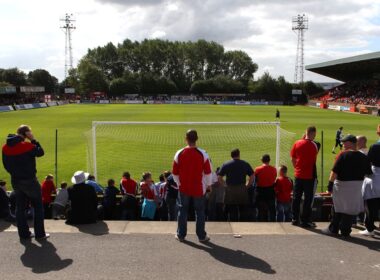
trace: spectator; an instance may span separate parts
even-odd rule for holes
[[[277,174],[276,168],[270,165],[270,157],[268,154],[264,154],[261,159],[263,164],[255,169],[256,186],[257,197],[256,195],[256,200],[258,211],[258,221],[263,222],[269,221],[274,222],[276,218],[276,206],[275,201],[276,197],[274,189],[274,185],[276,180]]]
[[[314,141],[316,134],[316,129],[313,125],[307,128],[305,137],[303,139],[296,141],[291,150],[290,154],[294,168],[295,181],[293,195],[292,211],[293,216],[292,225],[299,225],[301,220],[301,226],[307,228],[314,226],[311,220],[311,215],[312,211],[311,207],[314,196],[314,189],[316,169],[316,163],[318,152],[318,147]],[[304,195],[303,210],[301,218],[300,216],[300,205],[303,194]]]
[[[366,136],[357,136],[357,150],[361,152],[366,155],[368,154],[367,144],[367,140]]]
[[[224,209],[225,186],[220,183],[218,179],[218,175],[220,168],[219,166],[214,173],[213,171],[213,176],[210,195],[209,196],[209,205],[208,207],[209,211],[209,215],[208,219],[211,221],[223,221],[225,220]]]
[[[281,165],[279,172],[279,176],[276,181],[274,187],[276,195],[276,222],[291,222],[291,199],[292,201],[291,195],[293,187],[293,183],[291,179],[287,175],[287,168],[285,165]]]
[[[6,182],[2,180],[0,180],[0,218],[7,218],[9,215],[9,198],[6,192]]]
[[[329,180],[329,186],[333,185],[333,199],[334,211],[331,223],[328,228],[324,229],[322,232],[329,235],[338,235],[339,231],[344,238],[350,236],[353,217],[364,211],[362,192],[362,188],[364,177],[372,173],[370,163],[367,156],[356,150],[356,137],[352,135],[348,135],[342,139],[344,150],[338,157],[331,172]]]
[[[170,171],[165,171],[164,174],[166,181],[166,193],[167,191],[166,198],[166,202],[168,210],[169,220],[172,221],[176,221],[177,219],[177,211],[178,213],[177,205],[178,191],[178,187],[175,181],[174,180],[172,175]]]
[[[54,179],[53,175],[49,174],[45,178],[41,185],[42,196],[42,200],[44,209],[44,215],[45,219],[50,219],[52,215],[51,214],[51,204],[53,200],[51,195],[56,193],[56,188],[54,183]]]
[[[179,188],[178,207],[179,205],[178,218],[178,227],[176,236],[176,240],[183,241],[187,234],[187,221],[190,201],[192,198],[196,215],[196,233],[200,242],[206,242],[210,240],[205,230],[205,197],[206,189],[211,186],[212,172],[211,164],[207,153],[196,146],[198,135],[196,130],[191,129],[186,132],[186,141],[188,146],[177,151],[174,157],[173,168],[173,177]]]
[[[67,189],[67,184],[66,182],[62,182],[58,191],[55,199],[53,203],[52,204],[52,214],[53,218],[57,220],[61,218],[61,219],[65,219],[66,217],[66,212],[69,201],[69,197]]]
[[[168,210],[166,202],[167,191],[167,187],[166,180],[164,174],[159,175],[159,182],[155,185],[157,198],[158,205],[158,209],[157,218],[161,221],[168,221]]]
[[[120,190],[123,196],[122,200],[121,201],[122,215],[122,219],[127,220],[136,220],[137,214],[137,206],[138,208],[136,196],[137,192],[137,183],[135,180],[131,179],[130,173],[128,172],[124,172],[120,184]]]
[[[358,233],[367,236],[374,236],[375,225],[374,224],[375,219],[378,218],[378,214],[380,210],[380,161],[379,163],[380,155],[380,141],[379,141],[370,147],[368,154],[369,159],[371,163],[373,175],[370,177],[365,179],[363,184],[363,188],[362,192],[365,203],[366,212],[365,225],[366,229]],[[378,125],[377,132],[378,136],[380,136],[380,125]]]
[[[117,215],[117,205],[116,196],[121,193],[119,189],[115,187],[115,182],[113,179],[109,179],[107,183],[107,187],[106,187],[103,199],[103,203],[105,219],[108,220],[112,220],[116,219]]]
[[[155,188],[155,186],[153,182],[151,173],[146,171],[143,175],[143,180],[140,185],[141,190],[141,194],[143,199],[141,215],[141,218],[151,220],[153,220],[155,217],[158,203]]]
[[[3,147],[2,152],[4,166],[8,173],[10,173],[12,185],[15,192],[17,208],[16,209],[16,218],[19,237],[22,239],[28,239],[35,236],[38,239],[44,239],[49,237],[50,235],[45,233],[43,208],[41,191],[41,187],[36,177],[36,157],[41,157],[44,155],[44,151],[40,144],[35,139],[30,127],[26,125],[21,125],[17,131],[17,135],[12,134],[8,135],[7,142]],[[34,225],[35,235],[30,232],[25,213],[27,202],[29,199],[34,209]]]
[[[88,224],[95,223],[97,219],[98,213],[98,206],[97,195],[93,186],[88,185],[86,182],[86,173],[82,171],[78,171],[74,173],[71,181],[74,185],[68,189],[69,200],[71,201],[71,206],[68,212],[66,224]]]
[[[104,191],[102,186],[96,182],[95,177],[92,175],[87,173],[85,174],[89,174],[88,175],[87,179],[86,184],[92,186],[97,194],[103,194],[104,192]]]
[[[247,189],[253,183],[254,177],[254,173],[252,167],[245,161],[240,159],[240,149],[235,149],[231,151],[231,156],[232,160],[225,162],[221,167],[218,174],[219,183],[223,186],[227,186],[225,190],[225,197],[224,201],[225,207],[225,212],[227,220],[232,221],[245,221],[247,218],[247,206],[249,202]],[[246,179],[247,175],[249,177],[248,184]],[[225,175],[226,177],[226,181],[222,180]]]

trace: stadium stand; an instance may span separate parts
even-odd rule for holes
[[[326,91],[323,95],[314,97],[315,102],[316,101],[328,103],[334,102],[353,105],[357,105],[380,106],[380,51],[372,53],[335,60],[311,65],[306,66],[306,70],[329,77],[333,79],[339,80],[345,83]]]

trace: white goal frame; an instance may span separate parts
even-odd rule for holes
[[[268,125],[272,125],[276,127],[276,168],[278,168],[280,164],[280,135],[281,137],[280,128],[280,122],[174,122],[160,121],[156,122],[138,121],[92,121],[92,139],[93,161],[93,172],[96,179],[97,177],[97,165],[96,142],[96,127],[99,125],[182,125],[180,124],[187,125],[236,125],[258,125],[263,124]]]

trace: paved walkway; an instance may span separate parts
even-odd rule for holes
[[[20,243],[14,227],[0,221],[0,271],[2,280],[35,279],[76,279],[80,280],[93,279],[194,279],[198,280],[207,279],[279,279],[283,280],[298,279],[345,279],[377,279],[380,274],[380,235],[374,238],[363,238],[354,233],[352,238],[345,240],[319,234],[318,229],[311,231],[285,224],[253,223],[207,223],[207,229],[212,239],[208,244],[199,244],[194,233],[194,223],[189,224],[188,242],[180,243],[174,239],[175,223],[167,222],[100,222],[95,225],[76,227],[66,225],[61,221],[46,221],[46,228],[52,235],[48,241],[39,243],[34,240]],[[235,238],[233,234],[241,234],[241,238]],[[327,224],[320,224],[323,228]]]
[[[76,233],[81,232],[99,234],[158,234],[173,234],[176,232],[177,222],[159,222],[153,221],[149,222],[137,221],[115,221],[99,222],[96,224],[76,226],[66,225],[63,220],[56,221],[52,220],[45,220],[45,227],[47,232],[52,233]],[[286,234],[305,235],[315,235],[320,234],[320,230],[327,227],[329,223],[317,223],[317,228],[311,230],[293,226],[289,223],[252,223],[206,222],[206,228],[207,232],[212,235],[216,234],[245,235],[282,235]],[[12,224],[0,221],[0,231],[11,232],[16,232],[17,228]],[[195,222],[189,222],[188,229],[188,234],[195,234]],[[357,234],[360,229],[353,229],[353,235]]]

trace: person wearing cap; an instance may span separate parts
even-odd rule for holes
[[[249,199],[248,188],[252,185],[254,178],[254,172],[250,164],[240,158],[240,149],[233,149],[231,152],[231,157],[232,159],[224,163],[221,167],[218,173],[218,180],[221,186],[226,186],[225,191],[224,203],[225,205],[225,212],[227,220],[232,222],[241,221],[246,221],[248,217],[247,209],[249,204]],[[225,175],[226,181],[222,180]],[[247,183],[247,177],[249,178]]]
[[[364,206],[362,194],[362,187],[365,176],[372,174],[370,163],[368,157],[356,149],[357,138],[352,135],[348,135],[342,139],[344,150],[338,157],[331,172],[329,180],[329,187],[332,188],[333,205],[334,209],[332,220],[328,228],[324,229],[322,232],[329,235],[337,235],[340,231],[341,237],[350,237],[352,222],[355,216],[364,211]]]
[[[374,236],[375,225],[374,222],[378,216],[380,209],[380,140],[371,146],[368,152],[368,157],[371,164],[373,175],[368,178],[364,180],[362,192],[365,203],[366,216],[365,217],[365,225],[366,229],[359,232],[361,234],[365,236]],[[378,125],[377,132],[378,136],[380,136],[380,125]]]
[[[186,136],[185,140],[188,145],[176,152],[174,158],[172,172],[174,180],[179,188],[178,203],[178,227],[176,237],[177,240],[184,241],[187,233],[187,222],[190,202],[192,199],[196,215],[196,233],[200,242],[206,242],[210,240],[205,230],[205,197],[206,189],[211,187],[212,181],[212,169],[210,160],[208,154],[203,150],[197,147],[196,143],[198,139],[198,135],[196,130],[191,129],[186,132]]]
[[[263,164],[255,168],[256,188],[256,202],[258,210],[258,221],[263,222],[274,222],[276,219],[276,197],[274,187],[276,181],[277,173],[276,168],[270,165],[270,156],[267,154],[263,155],[261,160]]]
[[[342,149],[342,145],[341,141],[343,137],[343,127],[341,127],[336,131],[335,142],[335,146],[333,148],[332,153],[336,154],[335,153],[335,149],[339,146],[341,151]]]
[[[316,171],[316,163],[318,152],[318,146],[314,140],[316,136],[316,126],[311,126],[306,129],[307,130],[303,138],[295,142],[290,153],[294,170],[295,179],[294,182],[292,208],[292,225],[300,225],[306,228],[314,227],[314,226],[311,220],[312,206],[314,195]],[[303,206],[303,210],[300,218],[300,205],[304,195]]]
[[[21,125],[17,130],[17,134],[9,134],[6,143],[2,149],[2,158],[4,167],[11,176],[11,183],[15,193],[16,203],[16,218],[19,237],[22,239],[28,239],[34,237],[37,239],[44,239],[49,237],[49,234],[45,233],[43,207],[41,191],[41,187],[36,176],[36,158],[44,156],[44,151],[41,145],[35,138],[30,127],[26,125]],[[34,209],[34,235],[30,231],[25,213],[27,201],[30,201]]]
[[[68,189],[69,201],[71,202],[71,206],[67,214],[67,224],[86,224],[95,223],[98,215],[97,211],[98,205],[97,195],[94,188],[86,183],[86,179],[89,175],[83,171],[76,171],[70,181],[74,184]]]

